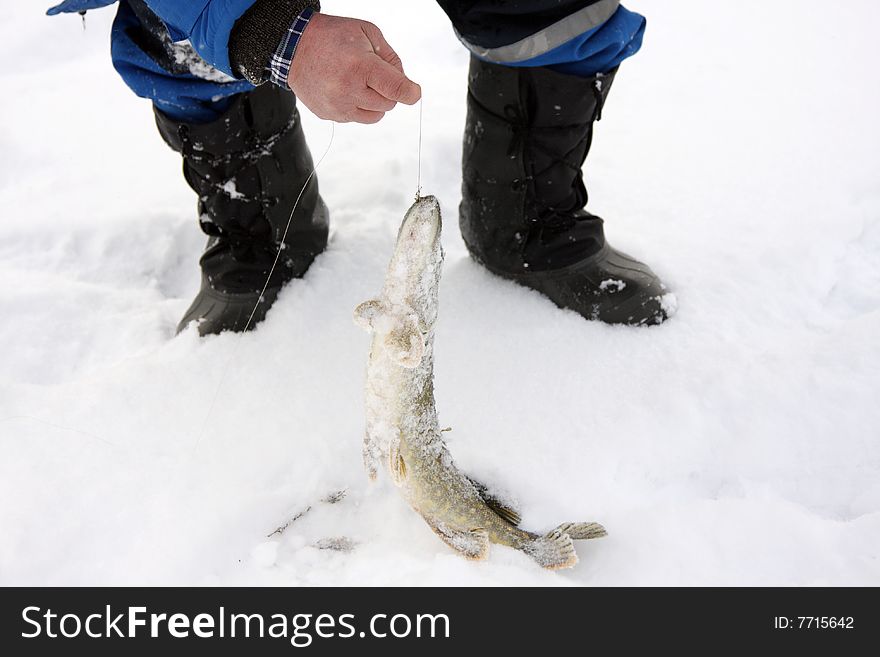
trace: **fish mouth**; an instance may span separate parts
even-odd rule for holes
[[[439,202],[434,195],[428,195],[424,196],[419,196],[414,204],[416,206],[428,206],[432,210],[434,210],[439,213]]]
[[[398,239],[414,244],[426,245],[433,247],[439,239],[442,228],[442,221],[439,202],[435,196],[429,195],[417,199],[407,212],[398,234]]]

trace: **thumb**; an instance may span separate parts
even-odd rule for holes
[[[387,99],[410,105],[415,104],[421,97],[421,89],[419,85],[412,81],[391,64],[377,57],[367,74],[366,85]]]

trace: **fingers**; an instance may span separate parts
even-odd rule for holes
[[[376,26],[370,23],[366,23],[364,27],[364,32],[371,43],[375,54],[400,72],[404,72],[401,59],[386,40],[380,29]]]
[[[303,33],[292,61],[287,84],[306,108],[322,119],[341,122],[376,123],[399,102],[414,105],[421,97],[421,88],[406,77],[400,58],[387,42],[378,27],[360,20],[316,13]]]
[[[376,58],[367,73],[366,85],[387,99],[409,105],[415,104],[421,97],[421,89],[419,85],[409,79],[399,70],[386,61]]]

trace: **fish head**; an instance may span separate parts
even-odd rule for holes
[[[442,222],[439,204],[434,196],[418,198],[407,212],[400,227],[394,253],[388,268],[381,298],[364,302],[355,310],[355,323],[379,336],[387,352],[392,354],[398,365],[405,368],[415,368],[421,363],[437,314],[437,297],[443,254],[441,243]]]
[[[441,243],[442,220],[439,203],[434,196],[425,196],[418,199],[407,212],[400,227],[393,255],[387,272],[383,293],[384,298],[389,307],[399,314],[414,314],[424,333],[430,331],[436,319],[438,291],[443,254]]]
[[[442,221],[439,203],[435,196],[425,196],[417,199],[407,212],[399,229],[394,253],[389,271],[389,276],[399,280],[405,279],[411,287],[418,285],[418,280],[425,270],[439,265],[439,260],[442,256],[442,249],[440,241]]]

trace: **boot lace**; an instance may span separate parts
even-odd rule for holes
[[[178,135],[181,142],[181,150],[186,162],[196,170],[200,185],[199,193],[200,199],[213,195],[231,196],[227,185],[249,166],[253,166],[264,157],[270,157],[281,167],[274,148],[297,124],[298,119],[294,118],[279,131],[265,138],[251,131],[244,135],[244,148],[215,155],[205,150],[201,144],[192,140],[185,124],[178,126]],[[261,216],[269,223],[266,211],[279,203],[278,197],[265,194],[262,189],[257,195],[249,195],[236,191],[236,199],[243,204],[259,204],[260,214],[252,216],[248,222],[234,221],[222,227],[205,217],[199,218],[204,233],[224,240],[229,244],[233,258],[247,263],[255,259],[254,237],[258,227],[257,217]],[[214,172],[222,170],[232,162],[238,163],[223,176],[225,180],[206,180],[204,171]],[[272,257],[284,246],[268,237],[267,243],[273,243]]]
[[[592,126],[594,122],[600,121],[605,100],[602,78],[597,78],[592,88],[595,99],[594,110],[587,120],[558,126],[540,127],[532,126],[520,108],[514,105],[507,105],[504,109],[505,119],[512,125],[513,136],[506,155],[512,158],[523,152],[540,152],[549,159],[549,164],[540,169],[534,170],[523,179],[514,180],[512,186],[516,192],[527,188],[532,192],[529,196],[533,211],[529,213],[529,221],[540,231],[563,232],[569,230],[578,221],[584,218],[574,211],[586,204],[586,190],[583,182],[582,161],[573,156],[577,153],[587,153],[591,146],[593,134]],[[583,198],[579,207],[556,207],[542,199],[537,182],[556,171],[559,166],[573,173],[572,187],[582,190]],[[584,136],[576,141],[569,150],[561,154],[546,146],[544,137],[555,132],[581,130]]]

